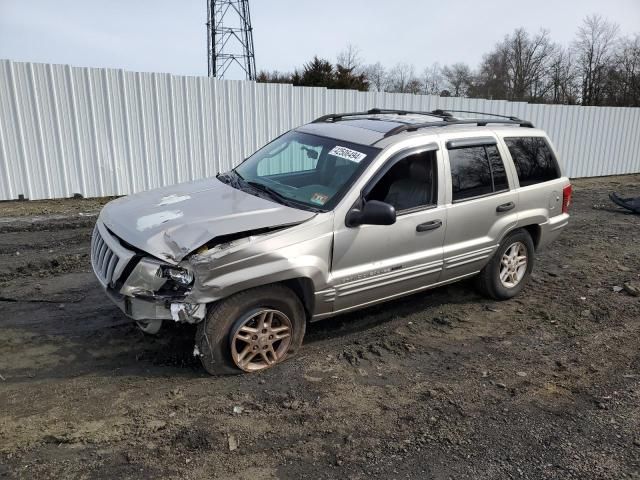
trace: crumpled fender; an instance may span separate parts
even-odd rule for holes
[[[196,303],[207,303],[219,300],[239,291],[266,284],[297,278],[305,278],[311,280],[316,291],[326,287],[328,281],[330,266],[327,262],[331,257],[333,238],[333,231],[327,226],[333,223],[333,215],[327,215],[282,231],[237,240],[225,245],[217,246],[205,252],[193,254],[180,264],[190,269],[195,273],[196,282],[185,301]]]

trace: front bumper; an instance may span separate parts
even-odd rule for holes
[[[181,302],[171,302],[168,300],[151,300],[127,296],[120,294],[112,289],[106,288],[106,293],[113,303],[115,303],[125,315],[134,320],[173,320],[177,322],[188,323],[197,323],[204,319],[206,311],[206,304],[193,304]]]
[[[205,304],[192,304],[179,301],[179,299],[155,294],[168,280],[160,274],[161,268],[165,263],[150,257],[134,260],[135,252],[124,247],[116,237],[112,235],[99,220],[94,231],[92,240],[91,259],[94,272],[108,296],[120,309],[125,315],[134,320],[173,320],[181,322],[196,323],[204,318],[206,308]],[[135,261],[135,265],[130,264]]]
[[[118,306],[123,313],[133,320],[154,320],[152,319],[168,320],[172,319],[171,310],[162,302],[148,300],[122,295],[108,287],[105,291],[110,300]]]

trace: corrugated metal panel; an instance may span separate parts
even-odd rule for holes
[[[208,176],[231,168],[258,148],[284,132],[326,113],[365,110],[372,107],[432,110],[436,108],[474,110],[513,115],[530,120],[550,134],[570,177],[583,177],[640,172],[640,108],[629,108],[534,105],[518,102],[335,90],[162,74],[3,61],[0,69],[0,200],[14,199],[21,195],[31,199],[68,197],[77,192],[87,197],[126,194]]]

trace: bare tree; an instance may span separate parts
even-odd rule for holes
[[[558,47],[552,43],[547,32],[543,30],[533,36],[520,27],[495,46],[494,50],[485,56],[475,79],[471,94],[488,98],[527,101],[544,101],[548,92],[552,87],[549,77],[549,70]]]
[[[443,86],[443,81],[442,70],[437,62],[435,63],[425,69],[422,76],[422,89],[424,94],[433,95],[438,95],[442,92]]]
[[[416,93],[409,90],[415,88],[414,66],[406,63],[397,63],[389,73],[390,87],[389,91],[396,93]]]
[[[360,72],[362,68],[362,61],[359,47],[353,45],[349,43],[337,56],[337,64],[343,67],[344,69],[349,70],[355,74]]]
[[[592,15],[585,18],[569,49],[552,42],[547,31],[543,30],[534,35],[520,28],[507,35],[485,55],[476,70],[463,63],[456,63],[443,67],[436,63],[426,67],[420,74],[416,75],[412,64],[399,63],[389,70],[379,62],[363,65],[359,47],[349,44],[340,52],[335,65],[327,60],[315,58],[293,73],[261,71],[257,78],[258,82],[279,82],[334,88],[454,96],[563,104],[630,106],[640,106],[640,32],[633,37],[618,39],[618,26],[597,15]]]
[[[419,78],[413,77],[407,82],[407,84],[405,88],[405,93],[419,94],[423,93],[423,85]]]
[[[363,70],[366,77],[369,83],[371,89],[375,91],[382,92],[386,91],[388,86],[389,81],[388,74],[384,66],[379,62],[365,66]]]
[[[443,67],[442,71],[442,75],[447,83],[450,94],[455,97],[461,97],[466,96],[472,81],[472,73],[470,67],[463,63],[457,63],[450,66]]]
[[[569,50],[558,47],[549,65],[549,74],[550,90],[548,94],[548,99],[551,103],[558,104],[576,104],[579,97],[579,89],[577,79],[577,73],[572,55]]]
[[[547,76],[549,65],[555,52],[556,47],[551,41],[547,31],[543,30],[536,35],[532,37],[524,29],[520,28],[515,30],[511,36],[507,36],[504,41],[499,47],[504,50],[504,56],[506,63],[509,82],[509,95],[511,100],[523,100],[540,101],[550,88],[545,80]]]
[[[621,73],[622,81],[621,89],[624,96],[623,105],[636,107],[640,106],[640,34],[636,34],[634,38],[626,38],[621,44],[621,49],[619,54],[617,55],[616,62],[618,69]]]
[[[509,85],[509,78],[506,56],[506,52],[502,49],[496,49],[490,53],[485,55],[478,71],[468,92],[469,96],[492,99],[505,99],[508,97]]]
[[[607,105],[625,106],[634,107],[640,106],[640,34],[636,34],[634,38],[623,38],[619,43],[619,47],[613,56],[612,63],[606,76],[606,81],[605,101]]]
[[[582,105],[600,105],[603,99],[603,93],[608,67],[611,63],[619,28],[616,24],[609,22],[599,15],[594,14],[586,17],[578,31],[573,47],[577,58],[577,62],[582,81]]]
[[[363,91],[369,90],[370,86],[363,69],[359,48],[351,44],[347,44],[346,48],[337,55],[337,63],[335,67],[335,78],[331,88],[352,89]]]

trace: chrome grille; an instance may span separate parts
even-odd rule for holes
[[[114,251],[109,247],[100,234],[97,225],[93,232],[91,244],[91,261],[94,272],[101,282],[106,285],[115,282],[114,273],[120,260]]]

